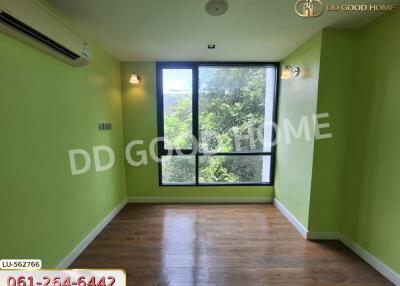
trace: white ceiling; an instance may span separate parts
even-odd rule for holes
[[[124,61],[184,60],[197,61],[211,60],[220,61],[280,61],[301,44],[324,27],[358,27],[370,21],[378,15],[376,13],[326,12],[318,18],[301,18],[294,13],[295,0],[229,0],[229,9],[227,13],[217,17],[208,15],[204,8],[207,0],[47,0],[59,11],[68,18],[81,30],[99,43],[108,51],[118,59]],[[399,3],[399,0],[353,0],[325,0],[324,4],[377,3]],[[207,43],[215,43],[217,47],[213,50],[207,50]]]

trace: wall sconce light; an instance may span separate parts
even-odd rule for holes
[[[141,83],[141,77],[135,73],[134,72],[131,76],[130,80],[128,81],[131,83],[137,85]]]
[[[297,77],[300,73],[300,68],[298,67],[293,67],[289,65],[285,65],[283,69],[282,68],[281,79],[284,80],[288,80],[292,78],[293,77]]]

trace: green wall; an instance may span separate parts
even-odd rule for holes
[[[400,273],[400,164],[400,135],[399,131],[400,121],[400,11],[397,11],[379,18],[359,31],[360,35],[357,51],[358,55],[355,76],[355,82],[351,112],[343,206],[343,217],[342,232],[396,271]]]
[[[93,62],[83,68],[74,68],[12,38],[0,33],[0,120],[1,140],[0,159],[0,215],[1,219],[0,258],[42,258],[45,268],[55,267],[109,212],[126,198],[122,145],[121,98],[120,87],[120,63],[113,58],[92,42]],[[103,172],[95,172],[93,165],[88,173],[76,176],[71,175],[68,150],[80,148],[89,151],[93,160],[92,146],[107,145],[113,148],[116,156],[116,163],[111,170]],[[106,132],[98,132],[97,122],[111,122],[114,130]]]
[[[277,147],[277,161],[275,179],[275,189],[276,197],[307,229],[308,225],[312,173],[312,169],[314,146],[314,139],[308,140],[305,135],[297,139],[292,136],[288,137],[283,134],[285,134],[283,124],[284,120],[290,121],[293,127],[297,128],[303,116],[307,116],[308,124],[311,128],[313,125],[312,115],[316,113],[317,105],[319,75],[322,33],[321,31],[299,48],[281,63],[281,66],[287,65],[297,66],[301,67],[301,76],[288,80],[282,80],[280,87],[278,118],[280,140]]]
[[[329,118],[321,119],[319,123],[329,123],[329,128],[321,130],[322,134],[331,133],[333,138],[315,140],[314,151],[311,192],[309,226],[309,231],[320,232],[338,232],[340,228],[342,193],[344,181],[344,167],[347,154],[347,139],[349,124],[351,98],[353,91],[353,75],[355,71],[354,65],[355,45],[357,33],[351,30],[339,30],[327,29],[323,31],[322,38],[321,59],[318,92],[317,114],[329,113]]]
[[[156,71],[156,66],[154,62],[141,62],[133,63],[121,63],[122,94],[123,102],[123,116],[124,136],[125,146],[133,140],[144,140],[145,150],[149,150],[149,144],[153,138],[157,138],[157,122],[156,81],[155,77]],[[208,201],[241,198],[246,198],[252,200],[273,198],[273,188],[261,186],[239,187],[235,186],[229,187],[222,186],[214,187],[160,187],[158,184],[158,164],[149,157],[148,164],[146,165],[134,167],[126,163],[126,174],[127,192],[129,197],[135,197],[140,200],[153,199],[160,201],[165,201],[169,200],[178,201],[190,199],[203,198],[207,199]],[[130,84],[129,81],[130,75],[134,72],[138,73],[142,78],[142,84],[137,86]],[[140,145],[132,149],[133,159],[138,159],[141,157],[135,157],[135,153],[141,150]]]
[[[281,126],[283,119],[288,118],[295,120],[300,116],[309,113],[316,106],[316,113],[329,113],[329,119],[321,121],[330,123],[329,131],[334,137],[313,142],[297,141],[287,145],[282,143],[278,145],[277,169],[275,190],[277,199],[311,232],[340,233],[369,252],[400,274],[400,207],[400,178],[397,173],[400,168],[400,136],[398,130],[400,115],[398,111],[400,104],[399,92],[400,88],[400,10],[382,16],[362,28],[354,30],[340,30],[326,29],[299,48],[282,63],[303,67],[304,77],[281,82],[279,117]],[[319,73],[309,73],[310,61],[320,65]],[[310,87],[307,81],[312,76],[317,84]],[[309,103],[303,97],[311,92],[312,96],[308,96]],[[310,169],[312,165],[312,178]]]

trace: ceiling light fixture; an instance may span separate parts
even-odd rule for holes
[[[134,72],[131,76],[130,80],[128,81],[131,83],[137,85],[141,83],[141,77],[135,73]]]
[[[293,77],[297,77],[300,73],[300,68],[298,67],[293,67],[289,65],[285,65],[282,70],[281,75],[281,79],[284,80],[288,80],[292,78]]]
[[[228,10],[229,6],[227,1],[225,0],[209,0],[206,5],[205,8],[206,12],[211,15],[214,16],[219,16],[223,14]]]

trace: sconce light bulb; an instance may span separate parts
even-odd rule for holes
[[[296,67],[292,68],[292,75],[295,77],[299,76],[300,72],[300,68],[299,67]]]
[[[282,70],[281,77],[282,80],[289,80],[293,77],[295,77],[299,76],[300,72],[300,68],[298,67],[293,67],[289,65],[285,65]]]
[[[141,83],[141,77],[135,73],[134,72],[131,76],[130,81],[130,83],[135,84],[136,84],[136,85]]]
[[[281,77],[282,80],[287,80],[291,79],[292,75],[292,71],[290,66],[286,65],[282,70]]]

